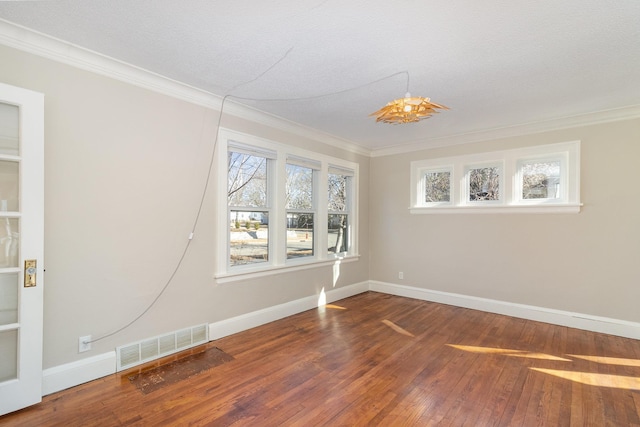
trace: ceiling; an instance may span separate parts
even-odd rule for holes
[[[372,151],[416,143],[440,145],[461,140],[457,136],[475,134],[640,105],[640,0],[455,0],[445,1],[393,0],[271,0],[224,1],[202,0],[116,0],[102,1],[68,0],[52,1],[0,2],[0,18],[218,95],[232,95],[235,101],[348,141]],[[428,97],[451,108],[418,123],[399,125],[377,123],[369,114],[405,94],[408,84],[411,95]]]

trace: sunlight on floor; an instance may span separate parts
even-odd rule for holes
[[[558,370],[538,368],[529,368],[532,370],[556,376],[564,379],[568,379],[583,384],[595,386],[618,388],[633,390],[640,390],[640,378],[636,377],[622,376],[604,374]]]
[[[531,370],[551,375],[586,385],[616,388],[632,390],[640,390],[640,377],[625,376],[564,370],[538,368],[530,367]],[[557,361],[575,362],[575,360],[568,359],[542,353],[537,353],[520,350],[507,349],[487,347],[446,344],[447,346],[468,352],[486,354],[496,354],[508,356]],[[623,358],[618,358],[599,356],[575,355],[572,354],[567,356],[578,359],[605,364],[635,367],[640,367],[640,360]]]
[[[530,352],[520,350],[508,349],[485,347],[470,346],[447,344],[449,346],[461,350],[474,353],[495,354],[500,354],[513,357],[517,357],[537,359],[545,360],[564,361],[571,362],[571,360],[547,354]]]
[[[515,357],[519,357],[535,359],[561,361],[571,362],[572,360],[542,353],[526,352],[520,353],[507,354],[507,356]]]
[[[401,334],[411,337],[415,337],[416,336],[409,332],[392,322],[392,321],[386,319],[382,321],[382,323],[388,326],[395,331]]]
[[[570,354],[568,356],[598,363],[615,365],[636,367],[640,367],[640,360],[634,359],[618,358],[608,357],[594,356],[574,355]]]

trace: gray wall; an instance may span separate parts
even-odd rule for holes
[[[371,231],[371,279],[422,288],[638,322],[640,318],[638,303],[640,299],[640,205],[639,189],[640,177],[640,120],[635,119],[499,140],[423,151],[372,159],[370,221]],[[579,214],[471,214],[411,215],[408,210],[410,203],[410,162],[414,160],[452,156],[581,139],[581,199],[585,206]],[[404,272],[404,280],[398,280],[398,271]]]
[[[78,355],[78,337],[90,334],[95,338],[124,326],[144,310],[164,286],[181,254],[193,223],[204,185],[219,112],[0,45],[0,82],[45,93],[45,296],[44,367],[48,368],[111,350],[120,345],[197,324],[217,321],[319,293],[322,288],[332,288],[332,267],[324,267],[275,275],[264,278],[217,285],[213,279],[215,198],[215,187],[210,186],[195,236],[183,265],[164,295],[143,318],[125,331],[95,343],[91,352]],[[368,280],[368,205],[369,159],[340,149],[230,116],[224,116],[221,126],[357,162],[360,166],[360,261],[342,264],[338,287]]]

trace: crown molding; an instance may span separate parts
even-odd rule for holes
[[[379,157],[412,152],[446,146],[465,144],[539,133],[617,121],[640,118],[640,104],[600,111],[564,117],[545,121],[535,122],[460,134],[423,140],[418,142],[373,150],[370,157]]]
[[[50,36],[13,23],[0,18],[0,44],[111,78],[142,88],[208,108],[221,110],[223,97],[211,93],[147,70]],[[344,139],[322,132],[239,103],[227,98],[224,105],[224,113],[320,142],[351,152],[370,157],[371,150]]]
[[[640,118],[640,105],[636,105],[536,122],[422,140],[411,143],[371,150],[348,140],[343,139],[239,103],[228,98],[224,106],[224,113],[329,145],[350,152],[369,157],[379,157],[412,152],[446,146],[472,143],[583,126],[636,118]],[[214,94],[127,63],[10,22],[0,18],[0,44],[124,82],[139,87],[211,109],[220,110],[223,98]]]

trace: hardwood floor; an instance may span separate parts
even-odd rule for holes
[[[146,426],[169,425],[244,426],[413,426],[640,426],[640,341],[377,293],[369,292],[209,343],[206,347],[217,347],[235,359],[144,395],[129,379],[132,373],[147,370],[150,366],[116,374],[45,397],[42,403],[0,418],[0,425],[41,426]],[[203,351],[202,347],[187,353]]]

